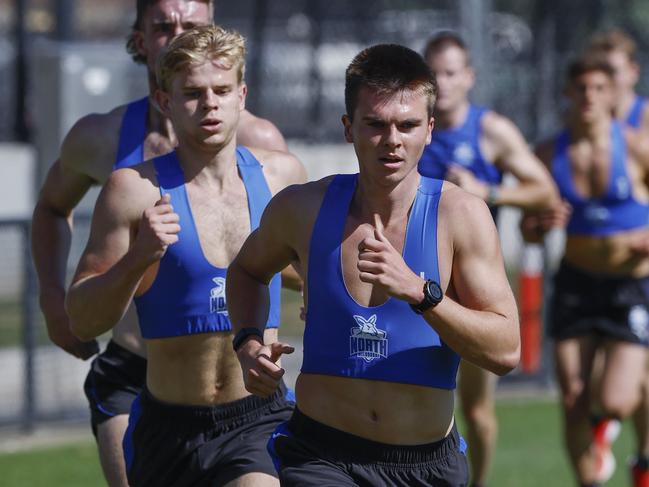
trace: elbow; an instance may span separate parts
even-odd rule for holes
[[[499,376],[503,376],[509,373],[517,367],[518,367],[520,360],[520,345],[515,350],[505,354],[503,354],[498,362],[491,371]]]
[[[559,197],[559,193],[551,186],[544,186],[541,188],[539,188],[535,202],[529,209],[532,210],[549,210],[553,208],[558,205],[561,200]]]
[[[544,185],[543,189],[539,192],[538,207],[537,209],[542,210],[549,210],[555,207],[559,204],[561,200],[558,192],[554,184],[549,181],[548,180],[548,184]]]
[[[521,347],[519,330],[517,321],[513,327],[512,325],[512,330],[516,329],[516,332],[512,332],[508,340],[503,342],[509,345],[499,353],[497,358],[494,362],[494,367],[490,370],[499,376],[503,376],[509,373],[513,370],[518,367],[521,355]]]

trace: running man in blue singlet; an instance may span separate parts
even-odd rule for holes
[[[284,372],[276,362],[281,355],[293,351],[288,345],[262,339],[268,306],[267,284],[275,272],[296,259],[305,284],[306,321],[303,364],[296,385],[297,409],[289,422],[277,429],[268,444],[284,486],[359,485],[421,486],[467,486],[468,476],[465,447],[454,426],[454,390],[460,357],[498,374],[505,374],[518,364],[520,344],[516,306],[505,274],[497,233],[485,202],[451,183],[418,175],[417,165],[432,130],[435,80],[419,53],[398,45],[376,45],[358,53],[346,71],[344,124],[346,141],[354,144],[360,171],[357,175],[338,175],[285,190],[270,202],[259,229],[250,236],[228,271],[227,290],[230,315],[236,332],[234,343],[248,390],[264,398],[274,393]]]
[[[269,399],[259,400],[246,392],[230,342],[232,337],[225,293],[225,271],[247,236],[256,226],[271,195],[289,184],[305,181],[305,170],[294,157],[284,152],[237,147],[235,134],[240,112],[244,109],[246,87],[243,78],[246,43],[240,35],[215,26],[200,26],[177,36],[159,58],[156,68],[156,103],[171,122],[178,142],[176,151],[112,173],[97,200],[89,239],[66,300],[73,333],[88,340],[110,330],[122,317],[134,297],[141,331],[148,351],[146,387],[133,404],[123,447],[130,486],[169,485],[278,485],[263,442],[246,439],[269,433],[293,408],[283,388]],[[270,292],[271,312],[266,317],[268,340],[276,340],[279,321],[279,283],[275,281]]]
[[[614,114],[617,119],[632,129],[627,131],[627,138],[630,150],[639,158],[646,158],[649,144],[649,105],[646,98],[636,93],[635,89],[639,80],[640,70],[637,59],[637,45],[627,34],[620,30],[612,30],[594,36],[588,45],[588,51],[593,54],[604,56],[614,71],[614,83],[615,95]],[[633,416],[634,427],[636,432],[637,444],[636,454],[630,465],[634,487],[649,487],[649,360],[646,377],[642,385],[642,403]],[[606,441],[605,435],[601,440]]]
[[[566,91],[570,103],[565,128],[557,137],[539,146],[538,155],[551,170],[562,196],[572,208],[568,217],[562,207],[545,214],[526,216],[523,225],[527,238],[537,237],[553,225],[565,223],[567,236],[564,257],[555,280],[549,320],[550,334],[555,342],[555,360],[564,413],[564,439],[578,483],[583,486],[599,485],[610,477],[614,464],[614,457],[600,455],[595,432],[591,429],[590,418],[596,404],[604,416],[621,419],[628,417],[636,410],[640,401],[640,386],[644,378],[649,332],[649,189],[645,183],[649,167],[628,150],[627,129],[611,117],[614,97],[613,68],[600,57],[584,57],[570,66]],[[593,397],[590,380],[594,358],[597,350],[602,351],[603,363],[597,397]]]
[[[34,259],[40,283],[40,301],[51,340],[65,351],[81,359],[87,359],[98,352],[96,341],[84,342],[72,336],[64,309],[66,263],[69,255],[73,210],[92,185],[104,184],[114,168],[130,166],[172,150],[177,141],[170,123],[147,98],[120,106],[105,114],[92,114],[80,119],[65,137],[59,158],[53,165],[43,186],[33,216],[32,244]],[[96,436],[101,463],[108,485],[118,487],[127,485],[122,448],[122,442],[132,401],[140,392],[144,383],[146,368],[145,354],[134,311],[130,309],[123,321],[112,330],[112,338],[107,347],[92,363],[84,388],[90,404],[92,429]],[[160,50],[176,35],[193,26],[209,24],[213,19],[213,3],[203,0],[138,0],[136,18],[127,48],[135,61],[146,65],[151,97],[156,87],[153,72],[155,60]],[[237,130],[238,144],[272,150],[286,150],[285,141],[274,124],[243,111]]]
[[[436,77],[439,93],[434,112],[435,122],[431,143],[425,147],[418,169],[422,175],[451,181],[485,200],[489,205],[495,220],[499,206],[508,205],[525,209],[551,208],[559,198],[549,173],[528,147],[520,132],[510,120],[490,110],[472,105],[468,97],[475,80],[468,50],[463,40],[454,32],[443,32],[429,39],[423,55]],[[467,428],[468,454],[471,466],[471,486],[485,487],[496,443],[497,427],[494,396],[497,376],[464,360],[460,365],[459,384],[459,397]],[[516,186],[502,185],[504,173],[512,174],[519,181]]]

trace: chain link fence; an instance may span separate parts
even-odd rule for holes
[[[0,369],[0,426],[20,423],[25,430],[32,429],[37,422],[57,419],[79,418],[87,414],[87,407],[81,389],[88,365],[52,346],[48,338],[45,323],[38,307],[38,296],[37,281],[30,252],[30,238],[31,222],[26,219],[0,220],[0,247],[2,254],[0,261]],[[76,218],[70,258],[70,274],[79,257],[88,235],[89,221],[87,215]]]

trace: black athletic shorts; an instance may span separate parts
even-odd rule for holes
[[[468,467],[465,453],[466,445],[454,426],[448,437],[434,443],[412,446],[391,445],[372,441],[329,427],[306,416],[296,408],[290,420],[279,426],[268,443],[268,448],[279,474],[281,486],[331,487],[360,486],[393,486],[408,487],[423,486],[446,487],[460,487],[468,485]]]
[[[134,402],[129,420],[129,425],[123,443],[128,479],[131,487],[150,486],[160,487],[207,486],[212,487],[221,486],[245,474],[258,472],[277,476],[271,459],[266,449],[268,439],[277,426],[289,418],[295,403],[286,398],[286,388],[283,384],[274,395],[267,399],[251,396],[215,407],[200,407],[172,405],[157,400],[145,389]]]
[[[637,278],[601,275],[588,273],[562,262],[554,280],[554,287],[549,316],[549,334],[556,340],[568,339],[588,335],[649,346],[649,277]]]
[[[84,384],[84,392],[89,402],[91,413],[91,423],[93,434],[97,435],[97,426],[103,422],[117,415],[129,414],[132,402],[142,390],[146,380],[146,359],[127,350],[111,340],[104,351],[95,358],[92,363]]]

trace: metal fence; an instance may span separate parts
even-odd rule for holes
[[[31,255],[30,242],[31,221],[26,219],[0,220],[0,247],[2,251],[0,262],[0,356],[0,425],[19,424],[26,430],[32,429],[37,422],[82,417],[87,414],[87,407],[81,388],[89,365],[68,355],[50,344],[43,318],[38,306],[38,286]],[[87,236],[89,218],[82,216],[76,219],[75,235],[72,246],[70,264],[75,265]]]

